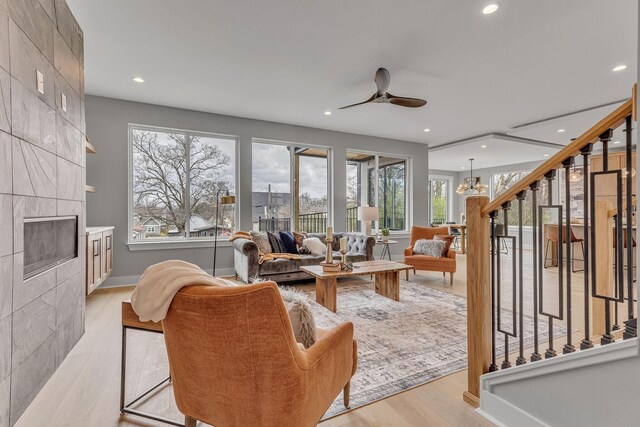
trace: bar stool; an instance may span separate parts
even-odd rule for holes
[[[158,389],[166,383],[171,381],[170,375],[140,395],[136,397],[129,403],[125,403],[126,365],[126,358],[127,330],[130,329],[163,334],[162,324],[150,321],[146,322],[142,322],[132,308],[131,302],[128,300],[122,302],[122,333],[120,395],[120,410],[121,414],[130,414],[179,427],[184,427],[183,423],[178,422],[159,416],[130,408],[135,404]]]
[[[448,227],[449,231],[449,235],[454,236],[454,249],[458,249],[459,247],[459,239],[461,235],[461,234],[460,230],[451,228],[452,227]],[[454,222],[446,222],[446,224],[457,224]]]
[[[502,224],[495,224],[494,228],[496,237],[497,236],[504,236],[504,225]],[[507,254],[509,253],[508,248],[508,247],[505,240],[503,239],[499,239],[501,240],[500,248],[499,248],[501,253]],[[490,238],[491,236],[492,240],[494,236],[493,234],[493,230],[491,230]]]
[[[559,229],[558,225],[554,224],[547,224],[546,229],[546,236],[545,253],[544,268],[548,268],[547,261],[549,260],[548,255],[549,244],[553,242],[553,243],[558,244],[560,240],[559,237]],[[573,230],[569,225],[570,231],[570,240],[572,247],[576,243],[580,243],[583,257],[584,261],[584,240],[575,236]],[[585,270],[575,270],[575,257],[571,257],[571,267],[573,273]],[[555,261],[552,257],[550,261]]]

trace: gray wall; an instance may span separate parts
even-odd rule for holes
[[[0,0],[0,107],[0,148],[0,427],[14,424],[84,332],[84,247],[79,236],[79,257],[27,280],[23,280],[23,218],[32,217],[77,215],[79,220],[78,233],[84,232],[84,180],[83,33],[63,0]],[[36,69],[43,73],[44,93],[37,92]],[[62,93],[66,96],[66,112],[61,105]]]
[[[115,225],[114,250],[114,271],[106,286],[132,283],[150,264],[173,258],[183,259],[195,263],[210,271],[212,263],[212,248],[169,249],[132,251],[127,247],[128,223],[128,124],[133,123],[219,133],[238,136],[240,157],[237,207],[240,211],[240,229],[251,229],[252,138],[259,138],[328,146],[332,147],[333,163],[333,211],[337,213],[346,211],[346,149],[357,149],[391,154],[411,156],[411,191],[409,198],[414,224],[425,225],[427,220],[428,145],[421,144],[234,117],[92,96],[87,96],[86,114],[88,134],[97,151],[97,155],[87,158],[87,183],[97,186],[97,193],[87,195],[87,225]],[[233,254],[231,246],[223,245],[218,252],[219,275],[232,273]],[[400,257],[404,247],[408,245],[408,235],[403,235],[392,249],[392,256]],[[337,231],[346,229],[345,215],[335,214],[334,226]]]

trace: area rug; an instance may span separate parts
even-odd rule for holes
[[[467,368],[467,334],[466,299],[425,285],[408,281],[402,281],[400,303],[375,293],[374,283],[359,280],[347,284],[339,283],[336,314],[314,302],[314,290],[308,291],[315,320],[319,327],[330,328],[344,322],[350,321],[354,323],[356,338],[358,342],[358,370],[351,382],[351,409],[365,405]],[[331,418],[346,411],[340,394],[322,419]],[[533,327],[524,330],[525,347],[531,347],[533,339]],[[546,341],[546,324],[541,323],[539,327],[540,341]],[[563,333],[562,328],[557,328],[557,337]],[[498,355],[504,348],[498,347]]]

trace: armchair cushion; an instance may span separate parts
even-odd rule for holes
[[[445,243],[445,247],[443,250],[442,256],[448,256],[448,253],[450,248],[453,243],[455,236],[449,235],[434,235],[433,240],[440,241],[444,241]]]

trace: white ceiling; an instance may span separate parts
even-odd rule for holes
[[[177,107],[427,143],[434,145],[494,132],[508,134],[513,126],[627,98],[637,74],[637,0],[541,0],[533,1],[501,0],[502,7],[493,15],[484,16],[480,11],[486,2],[479,0],[406,0],[400,3],[386,0],[265,1],[159,0],[67,0],[85,33],[86,93]],[[337,107],[367,99],[374,91],[373,72],[382,65],[391,71],[391,93],[428,99],[428,106],[413,110],[385,104],[373,104],[336,112]],[[610,69],[621,63],[629,68],[616,74]],[[518,156],[526,154],[508,144],[504,148]],[[145,78],[145,84],[132,83],[132,75]],[[323,114],[325,109],[334,111],[330,117]]]
[[[545,155],[551,156],[561,149],[551,144],[542,144],[525,142],[505,135],[498,135],[494,134],[475,138],[446,146],[438,147],[429,151],[429,167],[433,169],[460,172],[469,170],[470,164],[469,159],[474,158],[473,169],[481,169],[505,165],[536,161],[542,161],[546,159]]]

